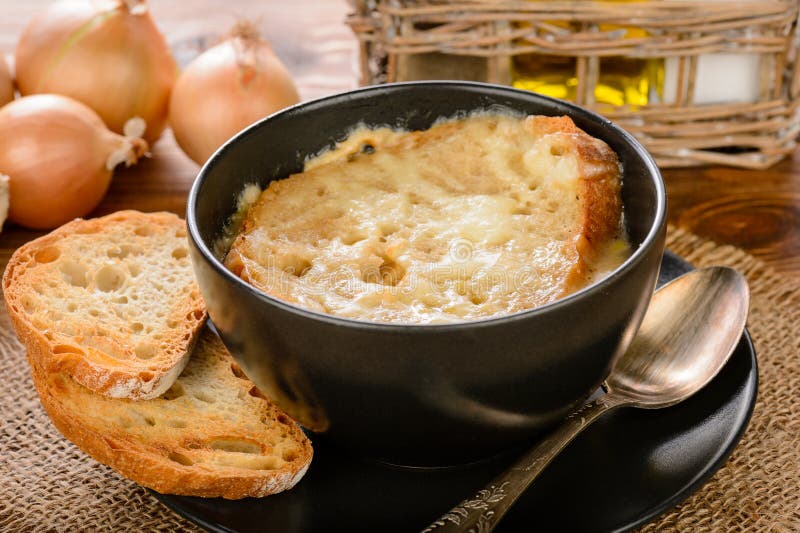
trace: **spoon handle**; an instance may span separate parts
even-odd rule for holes
[[[626,403],[611,392],[585,404],[569,415],[560,426],[525,453],[508,469],[496,477],[487,485],[473,496],[463,501],[422,531],[422,533],[449,533],[454,532],[487,533],[493,530],[518,498],[561,451],[582,431],[602,415]]]

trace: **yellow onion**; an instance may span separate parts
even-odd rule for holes
[[[228,39],[206,51],[191,62],[183,72],[174,86],[171,98],[169,118],[177,143],[189,157],[199,164],[203,164],[214,151],[237,132],[256,121],[276,111],[299,101],[297,90],[286,69],[254,26],[248,23],[239,23],[232,31]]]
[[[0,107],[14,99],[14,92],[13,81],[8,67],[2,54],[0,54]]]
[[[107,129],[98,115],[87,106],[69,98],[57,95],[35,95],[18,99],[0,109],[0,137],[4,146],[0,153],[0,174],[9,175],[10,195],[9,220],[33,229],[49,229],[87,214],[99,204],[108,189],[113,170],[120,162],[130,166],[147,152],[148,144],[140,137],[144,130],[144,123],[139,119],[131,119],[125,126],[127,136],[119,135]]]
[[[111,130],[122,134],[125,123],[133,117],[141,117],[146,123],[146,139],[152,143],[158,138],[166,125],[170,91],[177,75],[177,68],[166,41],[152,20],[145,0],[79,0],[57,2],[34,19],[25,29],[16,48],[15,63],[17,85],[22,95],[49,93],[65,95],[84,103],[96,111]]]

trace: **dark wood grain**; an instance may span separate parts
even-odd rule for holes
[[[744,248],[782,273],[800,275],[800,153],[769,169],[758,171],[717,167],[664,170],[668,193],[670,221],[703,237]],[[349,6],[342,0],[295,0],[291,2],[251,2],[244,0],[175,2],[168,0],[151,0],[152,9],[160,27],[173,45],[195,37],[222,33],[238,17],[260,18],[263,29],[297,81],[304,99],[312,98],[355,87],[356,41],[342,22]],[[92,215],[105,214],[119,209],[166,210],[183,214],[187,192],[198,169],[177,147],[168,131],[152,149],[152,158],[131,169],[118,171],[106,198]],[[23,26],[50,0],[30,0],[23,2],[0,0],[0,52],[10,55]],[[0,269],[4,267],[14,248],[40,234],[8,224],[0,236]]]
[[[768,170],[745,170],[721,167],[664,170],[664,175],[667,186],[670,222],[698,235],[718,242],[737,246],[758,257],[780,272],[796,275],[800,275],[800,154],[796,153]]]

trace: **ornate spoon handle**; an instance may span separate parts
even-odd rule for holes
[[[517,460],[515,464],[495,478],[485,487],[477,492],[473,497],[463,501],[422,531],[422,533],[447,533],[456,532],[485,533],[493,530],[508,510],[533,481],[560,452],[584,429],[605,413],[617,407],[625,405],[625,401],[611,393],[597,398],[581,407],[568,416],[560,426]]]

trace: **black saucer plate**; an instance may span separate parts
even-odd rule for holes
[[[757,363],[749,335],[745,332],[729,363],[706,389],[679,405],[659,411],[624,409],[607,415],[578,437],[550,466],[517,503],[497,531],[617,531],[634,527],[656,516],[690,495],[724,463],[747,426],[757,394]],[[514,458],[514,454],[469,466],[446,469],[400,469],[356,459],[316,439],[314,460],[305,478],[291,491],[262,499],[228,500],[156,495],[166,506],[212,532],[258,532],[379,531],[417,532],[455,504],[473,494]],[[667,251],[663,259],[659,284],[669,280],[692,268],[686,262]]]

